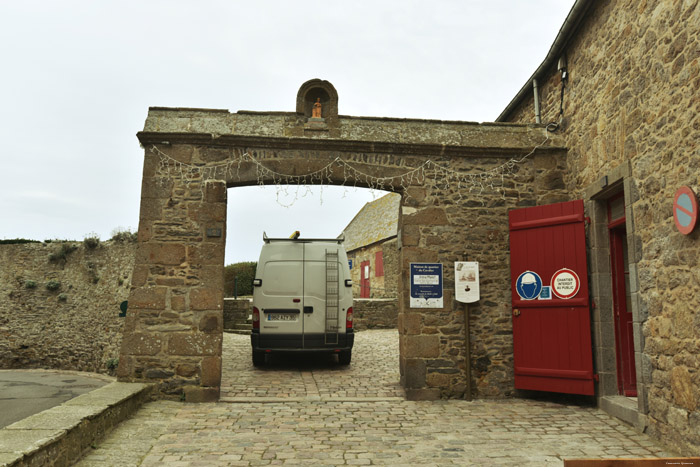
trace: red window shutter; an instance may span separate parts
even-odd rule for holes
[[[380,277],[384,275],[383,262],[383,251],[379,251],[375,253],[375,269],[376,277]]]

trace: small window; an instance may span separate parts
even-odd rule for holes
[[[383,251],[379,251],[375,253],[375,269],[376,277],[380,277],[384,275],[383,260]]]
[[[625,201],[623,193],[619,193],[608,200],[608,223],[612,223],[620,220],[625,218]]]

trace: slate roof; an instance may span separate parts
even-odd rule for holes
[[[381,241],[397,236],[398,219],[401,195],[394,193],[390,193],[380,198],[366,204],[348,225],[344,230],[346,251],[350,251]]]

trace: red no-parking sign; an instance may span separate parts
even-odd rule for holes
[[[695,194],[691,188],[687,186],[683,186],[675,192],[673,210],[674,219],[677,229],[683,234],[688,235],[693,231],[697,223],[698,211],[698,203]]]
[[[580,279],[576,272],[570,269],[562,268],[554,273],[551,280],[551,288],[554,295],[562,299],[569,299],[575,297],[580,288]]]

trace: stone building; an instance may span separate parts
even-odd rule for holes
[[[499,117],[498,122],[541,123],[562,138],[567,149],[563,184],[570,199],[583,199],[590,222],[587,233],[592,308],[593,350],[596,371],[600,379],[596,392],[602,408],[646,430],[686,454],[700,454],[700,231],[684,235],[674,225],[674,195],[681,186],[700,189],[700,8],[697,1],[577,1],[542,64]]]
[[[398,277],[398,253],[397,238],[398,220],[401,197],[395,193],[389,193],[378,199],[368,203],[362,208],[343,231],[348,258],[352,263],[351,271],[353,282],[353,295],[357,298],[395,298],[398,293],[397,289]]]

